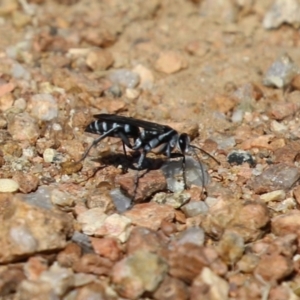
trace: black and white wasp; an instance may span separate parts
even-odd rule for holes
[[[207,155],[220,164],[218,160],[204,150],[194,145],[190,145],[190,137],[185,133],[179,133],[169,126],[163,125],[148,121],[112,114],[99,114],[93,116],[97,119],[89,124],[85,131],[91,133],[100,134],[101,136],[93,141],[93,143],[87,149],[83,155],[82,160],[87,156],[92,147],[97,145],[102,140],[106,137],[117,137],[122,140],[124,153],[126,157],[126,150],[125,145],[133,150],[140,150],[141,154],[137,164],[137,169],[140,170],[143,166],[147,153],[156,148],[158,148],[156,153],[165,155],[169,158],[175,158],[182,157],[182,164],[184,183],[186,188],[185,167],[185,155],[189,153],[192,150],[197,149]],[[131,137],[134,140],[132,145],[130,141]],[[173,152],[176,148],[179,152]]]

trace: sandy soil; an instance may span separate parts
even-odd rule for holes
[[[97,0],[1,0],[0,5],[0,213],[2,227],[0,233],[0,299],[9,299],[292,299],[300,297],[299,253],[300,249],[299,126],[300,93],[299,48],[300,3],[296,0],[218,0],[153,0],[147,1]],[[167,125],[190,136],[194,145],[210,153],[220,164],[202,153],[197,154],[208,168],[210,183],[204,187],[195,185],[174,193],[168,190],[167,179],[160,168],[165,159],[163,155],[148,154],[148,172],[141,177],[135,192],[136,171],[134,167],[141,153],[127,149],[128,159],[124,156],[121,140],[117,138],[106,138],[90,151],[87,159],[77,162],[96,136],[83,131],[94,120],[93,115],[102,113],[123,115]],[[134,198],[133,208],[122,211],[129,198]]]

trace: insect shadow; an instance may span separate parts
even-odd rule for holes
[[[122,153],[110,153],[100,157],[96,157],[91,159],[91,161],[100,163],[100,164],[113,166],[117,168],[121,166],[122,166],[123,172],[124,173],[126,173],[129,169],[137,171],[148,170],[148,171],[161,169],[160,168],[162,167],[166,160],[162,158],[156,158],[148,157],[146,158],[141,166],[137,166],[138,160],[140,153],[138,151],[130,153],[133,155],[126,155]]]

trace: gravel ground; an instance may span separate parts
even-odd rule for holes
[[[0,185],[0,299],[60,299],[71,300],[100,299],[212,300],[235,299],[291,300],[300,299],[300,154],[300,51],[300,2],[296,0],[167,0],[133,1],[113,0],[1,0],[0,5]],[[188,187],[184,188],[181,163],[178,159],[167,160],[162,154],[148,153],[143,172],[136,170],[140,152],[128,149],[126,158],[120,138],[106,137],[82,160],[82,156],[97,135],[85,132],[86,127],[94,121],[93,115],[102,113],[123,115],[166,125],[191,136],[191,144],[209,153],[213,158],[197,149],[187,156],[186,175]]]

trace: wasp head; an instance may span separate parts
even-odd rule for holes
[[[190,138],[187,133],[181,133],[179,136],[177,143],[177,146],[181,153],[183,154],[189,152]]]

